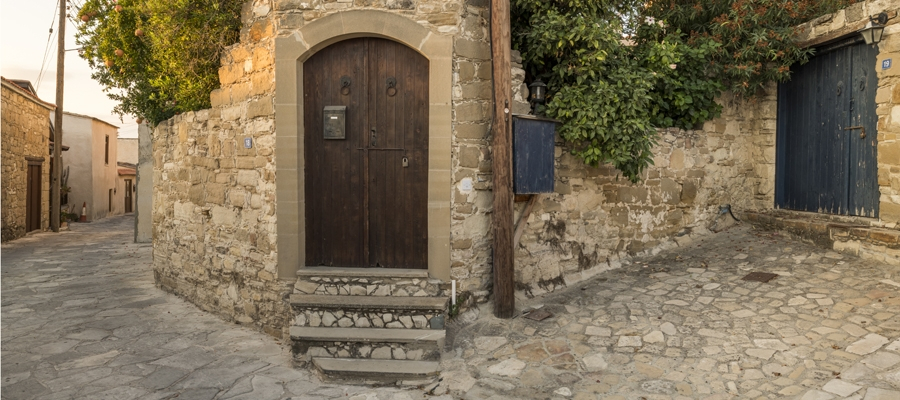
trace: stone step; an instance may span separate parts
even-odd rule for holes
[[[449,298],[445,297],[403,297],[381,296],[370,296],[360,297],[333,295],[311,295],[291,294],[290,299],[291,305],[297,307],[350,310],[375,310],[418,311],[442,311],[446,309]]]
[[[313,357],[312,363],[317,370],[328,378],[339,380],[349,380],[371,382],[380,382],[384,383],[391,382],[419,380],[436,377],[439,373],[439,362],[433,361],[413,361],[332,358]]]
[[[402,278],[411,279],[415,278],[422,279],[428,279],[428,269],[370,268],[321,267],[307,267],[298,269],[297,274],[298,277],[346,278],[368,278],[373,279]]]
[[[383,296],[404,297],[408,296],[423,297],[449,296],[449,285],[440,280],[429,278],[427,270],[421,269],[349,268],[325,267],[309,267],[299,269],[297,273],[298,279],[295,285],[295,293],[300,294],[305,294],[363,296]]]
[[[311,295],[292,294],[289,299],[296,316],[291,326],[302,327],[382,328],[403,329],[443,329],[443,317],[449,299],[445,297],[404,297],[368,296]]]
[[[297,362],[307,362],[310,357],[396,360],[439,361],[445,337],[445,330],[355,328],[330,328],[298,327],[294,326],[289,329],[292,342],[292,352]]]

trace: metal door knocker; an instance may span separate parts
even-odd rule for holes
[[[391,97],[395,96],[397,94],[396,83],[397,83],[395,78],[394,77],[390,77],[386,79],[387,89],[387,95]]]
[[[837,85],[837,96],[841,96],[842,94],[843,87],[843,83],[841,80]]]
[[[341,88],[340,90],[342,95],[348,95],[350,94],[350,90],[351,80],[349,76],[343,76],[340,78]]]

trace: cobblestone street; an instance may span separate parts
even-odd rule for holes
[[[131,243],[133,217],[116,217],[89,224],[77,224],[62,234],[39,233],[2,246],[2,398],[7,399],[312,399],[337,398],[360,400],[443,399],[717,399],[721,398],[900,399],[900,270],[896,268],[819,249],[772,233],[754,231],[743,225],[695,242],[680,238],[681,247],[627,265],[567,290],[519,304],[520,308],[549,311],[553,316],[538,322],[521,316],[507,321],[492,318],[490,303],[450,321],[441,383],[423,388],[374,388],[323,383],[308,371],[292,369],[288,347],[263,333],[226,322],[154,287],[150,266],[150,247]],[[749,272],[769,272],[779,275],[766,283],[741,280]]]
[[[757,232],[743,225],[694,243],[685,237],[679,248],[603,274],[582,285],[524,304],[550,311],[555,317],[539,322],[520,317],[506,322],[484,316],[454,334],[455,353],[444,355],[444,380],[436,392],[467,393],[465,398],[502,398],[653,399],[799,398],[804,399],[900,399],[900,269],[826,251],[768,232]],[[767,283],[741,280],[750,272],[771,272],[779,275]]]
[[[133,216],[109,218],[88,224],[73,224],[71,231],[58,234],[40,233],[2,245],[2,399],[9,399],[199,399],[358,399],[408,400],[411,394],[392,388],[373,388],[324,384],[305,370],[291,368],[289,349],[268,335],[224,321],[154,287],[149,245],[133,245]]]

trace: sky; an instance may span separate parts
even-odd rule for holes
[[[56,13],[58,6],[57,0],[28,0],[24,1],[4,0],[0,3],[0,75],[8,79],[22,79],[31,81],[38,91],[38,96],[43,100],[50,103],[56,103],[57,39],[56,35],[58,20]],[[127,115],[121,118],[111,112],[116,102],[108,98],[103,91],[103,87],[91,78],[91,70],[86,61],[78,56],[78,51],[67,51],[65,59],[65,71],[63,107],[65,111],[94,117],[120,127],[119,137],[137,138],[137,125],[134,117]],[[76,26],[69,20],[66,27],[66,49],[76,49],[75,36]],[[52,23],[54,31],[48,47],[48,34]],[[38,77],[41,71],[42,60],[45,66],[42,80],[38,81]],[[84,0],[74,0],[80,5]],[[44,60],[45,49],[49,50]]]

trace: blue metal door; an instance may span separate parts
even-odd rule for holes
[[[792,80],[779,85],[776,155],[776,207],[821,213],[877,217],[879,194],[877,180],[877,120],[875,98],[878,83],[875,71],[877,49],[853,39],[817,49],[817,55],[808,64],[792,67]]]

